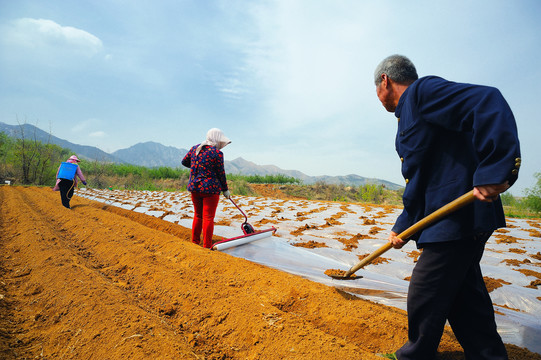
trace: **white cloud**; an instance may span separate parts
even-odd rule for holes
[[[248,43],[246,66],[266,94],[266,113],[286,129],[292,129],[315,123],[321,123],[347,118],[359,112],[359,107],[360,89],[371,88],[371,72],[377,61],[373,58],[377,45],[373,37],[374,22],[372,9],[365,4],[343,6],[323,7],[318,5],[310,6],[288,1],[283,1],[251,9],[251,13],[259,27],[256,41]]]
[[[14,21],[7,27],[4,37],[4,41],[16,45],[34,49],[42,49],[71,51],[84,54],[90,56],[97,54],[103,49],[103,43],[99,38],[86,31],[70,26],[63,26],[51,20],[43,19],[21,18]]]
[[[230,76],[226,75],[226,76],[215,81],[215,85],[218,89],[225,97],[238,100],[242,98],[242,96],[246,91],[245,86],[243,82],[238,76],[238,74],[231,74]]]
[[[107,136],[105,132],[103,131],[96,131],[91,133],[90,132],[89,137],[98,138],[103,138]]]
[[[103,123],[104,122],[97,118],[90,118],[85,120],[80,120],[74,123],[70,127],[70,129],[73,134],[82,134],[87,135],[91,137],[105,137],[105,132],[98,130],[93,130],[96,128],[102,127]]]

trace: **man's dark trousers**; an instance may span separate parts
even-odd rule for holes
[[[424,244],[422,253],[413,271],[409,287],[407,306],[409,327],[408,334],[409,341],[397,352],[398,360],[431,360],[435,358],[446,320],[448,320],[456,337],[464,350],[466,360],[507,360],[508,358],[504,345],[496,329],[493,306],[481,273],[480,264],[486,242],[490,236],[490,232],[454,241]]]

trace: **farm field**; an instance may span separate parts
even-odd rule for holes
[[[417,254],[411,244],[401,251],[390,251],[373,264],[358,272],[362,279],[343,282],[326,277],[323,273],[328,267],[347,269],[363,256],[381,245],[399,210],[395,208],[288,199],[235,197],[236,202],[248,215],[249,221],[257,230],[273,226],[279,229],[273,237],[221,252],[204,249],[190,242],[191,204],[188,193],[78,190],[72,201],[72,210],[62,208],[58,194],[47,188],[1,186],[0,191],[1,218],[0,269],[0,358],[92,359],[381,359],[375,353],[394,351],[406,341],[405,294],[408,276]],[[541,270],[540,221],[512,220],[509,228],[496,233],[490,241],[483,264],[503,336],[512,359],[541,359],[533,339],[539,339],[541,294],[538,288]],[[244,219],[233,205],[221,198],[215,234],[224,237],[238,236]],[[463,359],[461,348],[447,330],[440,346],[440,359]]]

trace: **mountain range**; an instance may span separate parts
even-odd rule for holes
[[[166,146],[156,142],[149,142],[139,143],[125,149],[121,149],[111,153],[107,153],[96,147],[76,144],[56,137],[30,124],[10,125],[0,122],[0,131],[13,138],[24,138],[57,145],[70,150],[82,159],[93,161],[99,161],[117,163],[124,163],[148,167],[158,167],[162,166],[174,168],[180,167],[182,159],[189,150]],[[368,184],[382,185],[393,190],[399,189],[403,186],[381,179],[369,178],[354,174],[343,176],[310,176],[296,170],[285,170],[273,165],[258,165],[240,157],[231,161],[225,161],[225,169],[227,174],[260,175],[276,175],[281,174],[302,180],[304,184],[312,184],[318,182],[323,182],[329,184],[343,184],[357,186]]]

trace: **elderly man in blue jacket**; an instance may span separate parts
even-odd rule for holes
[[[499,91],[492,87],[453,82],[434,76],[419,78],[412,62],[404,56],[394,55],[383,60],[375,70],[376,94],[387,111],[394,112],[398,120],[396,150],[402,162],[402,172],[406,184],[403,196],[404,209],[392,229],[389,239],[394,248],[401,248],[408,240],[414,240],[423,251],[412,273],[407,300],[408,322],[408,342],[395,353],[385,356],[402,360],[434,360],[447,319],[463,349],[466,359],[508,359],[505,347],[497,331],[492,303],[483,280],[480,265],[485,243],[495,229],[506,226],[503,210],[499,194],[505,191],[516,181],[521,161],[516,124],[511,109]],[[407,239],[399,239],[397,235],[427,215],[472,189],[477,200]]]

